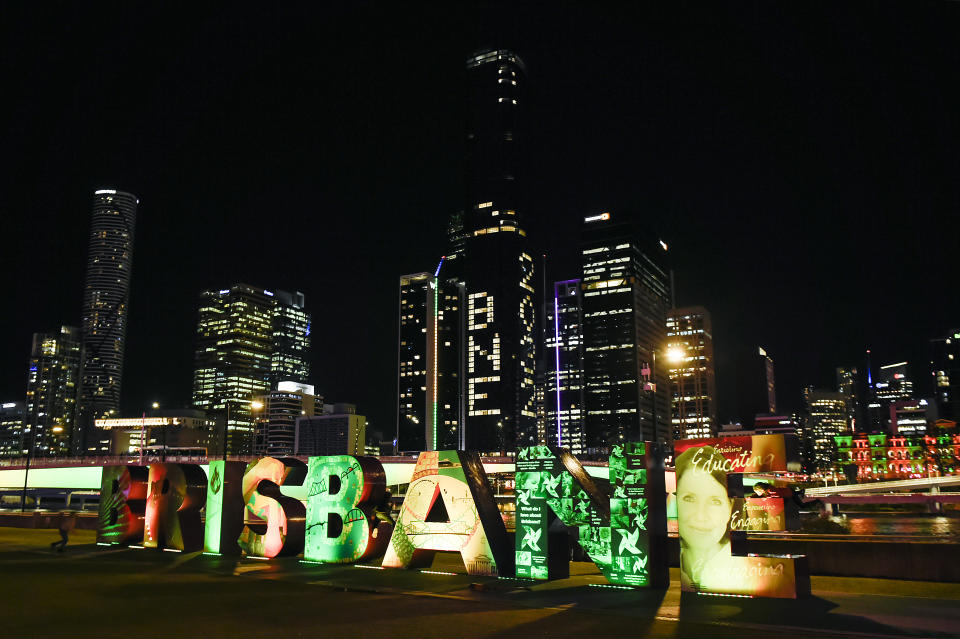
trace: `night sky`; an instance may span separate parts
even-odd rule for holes
[[[669,242],[679,305],[703,304],[713,313],[721,421],[737,415],[737,356],[762,345],[775,360],[779,403],[798,410],[802,384],[833,388],[836,365],[862,365],[864,348],[873,348],[875,365],[909,359],[912,374],[926,389],[925,341],[960,323],[957,268],[960,152],[960,2],[831,2],[682,4],[517,9],[516,3],[419,7],[406,3],[306,3],[300,7],[271,7],[266,3],[4,3],[0,23],[0,112],[3,123],[0,207],[3,223],[0,401],[23,401],[31,333],[79,323],[92,191],[101,187],[128,190],[140,196],[122,409],[133,416],[154,400],[169,408],[190,403],[197,293],[241,282],[304,293],[313,318],[313,382],[328,401],[353,401],[375,429],[392,432],[395,423],[397,276],[434,268],[444,250],[447,215],[463,206],[464,58],[481,45],[513,48],[529,70],[527,160],[521,177],[529,198],[526,227],[538,253],[548,253],[548,279],[578,277],[579,222],[584,215],[606,210]]]

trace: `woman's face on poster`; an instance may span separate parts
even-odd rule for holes
[[[708,473],[695,468],[688,468],[678,481],[677,490],[678,525],[680,535],[688,546],[696,548],[719,543],[727,531],[730,518],[732,505],[727,496],[726,488]]]

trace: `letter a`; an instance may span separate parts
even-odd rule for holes
[[[512,553],[505,529],[479,456],[476,452],[454,451],[429,451],[420,454],[382,565],[394,568],[413,568],[430,566],[436,551],[455,551],[460,553],[468,573],[472,575],[513,575]]]

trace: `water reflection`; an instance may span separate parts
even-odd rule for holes
[[[851,534],[860,535],[928,535],[934,537],[960,537],[960,517],[955,515],[947,516],[927,516],[899,513],[847,513],[830,519],[849,526]]]

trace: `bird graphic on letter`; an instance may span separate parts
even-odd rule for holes
[[[642,558],[638,556],[635,560],[633,566],[633,572],[637,572],[641,573],[645,571],[645,569],[648,559],[647,557],[642,557]]]
[[[546,475],[543,479],[543,487],[548,493],[554,497],[559,498],[559,496],[556,489],[560,481],[560,476],[553,477],[555,476]]]
[[[533,551],[539,552],[541,549],[539,545],[539,540],[542,533],[542,528],[527,528],[525,535],[522,541],[521,548],[528,547]]]
[[[636,531],[632,532],[625,530],[619,530],[621,535],[621,539],[618,551],[618,555],[623,555],[625,550],[631,554],[638,555],[642,552],[635,546],[639,538],[640,531],[638,528]]]

